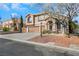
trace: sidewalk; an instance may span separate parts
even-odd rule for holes
[[[39,36],[39,33],[35,32],[30,32],[32,33],[16,33],[12,34],[0,35],[0,38],[3,38],[16,40],[25,40],[23,41],[30,39],[34,37]]]

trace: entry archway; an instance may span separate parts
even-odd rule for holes
[[[53,23],[52,21],[48,21],[48,28],[51,32],[52,31],[52,27]]]

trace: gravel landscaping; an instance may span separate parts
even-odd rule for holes
[[[50,42],[55,44],[56,45],[65,47],[69,47],[71,44],[79,46],[79,37],[75,36],[71,36],[69,39],[67,36],[60,36],[50,35],[46,35],[48,36],[44,36],[42,37],[38,36],[30,40],[31,41],[37,42],[40,43],[49,43]]]

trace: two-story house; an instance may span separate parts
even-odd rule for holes
[[[68,17],[60,15],[54,14],[50,15],[50,13],[46,12],[42,12],[44,13],[36,14],[28,14],[26,17],[26,31],[29,32],[40,32],[40,28],[42,24],[42,31],[46,30],[50,30],[51,32],[64,33],[68,31]]]

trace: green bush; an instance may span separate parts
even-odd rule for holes
[[[48,30],[43,30],[42,34],[43,33],[44,34],[48,33],[49,34],[52,32]]]
[[[5,31],[6,32],[10,30],[9,28],[5,27],[3,27],[3,31]]]
[[[47,32],[47,30],[43,30],[43,32],[41,33],[46,34]]]
[[[46,32],[49,34],[53,33],[49,30]]]

